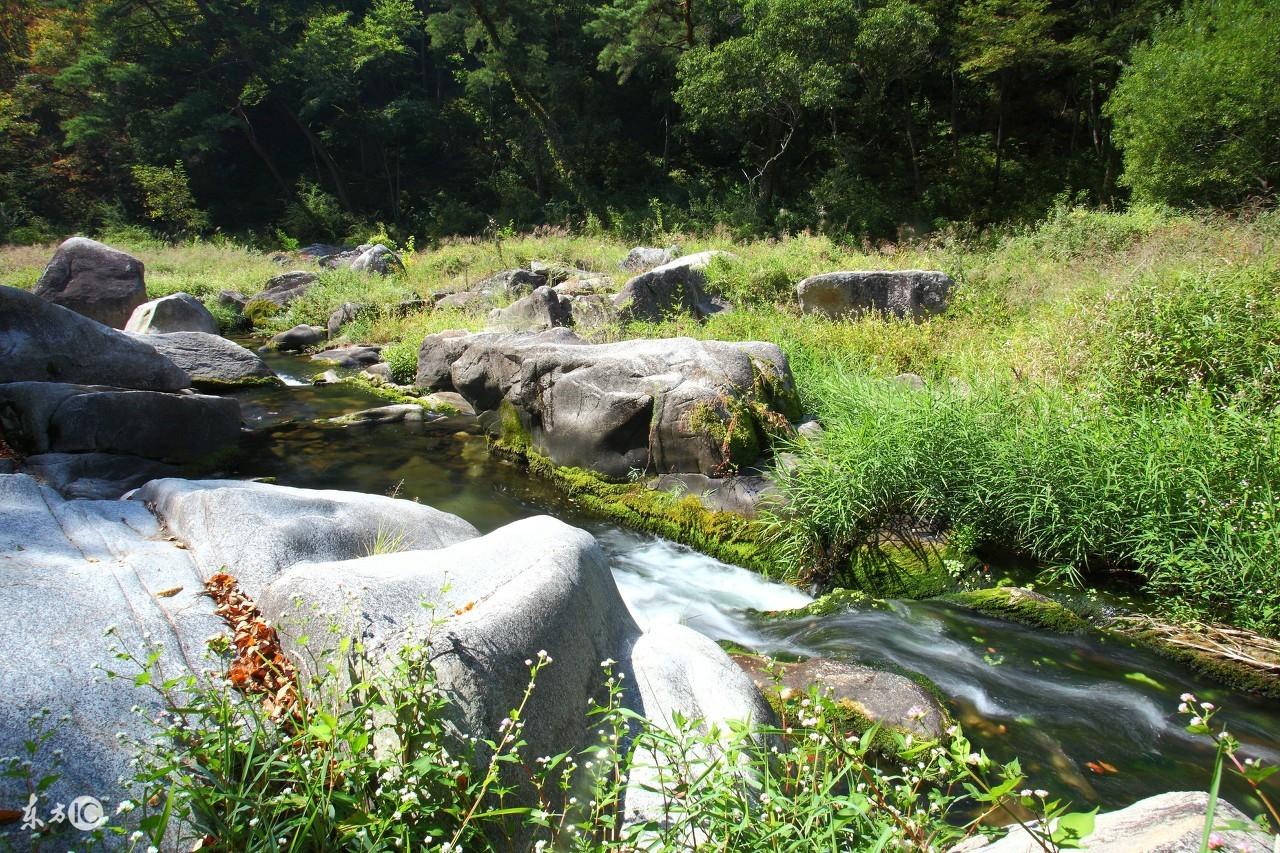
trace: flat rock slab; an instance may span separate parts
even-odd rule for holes
[[[35,295],[113,328],[123,328],[134,310],[146,300],[143,263],[133,256],[88,238],[74,237],[61,243],[33,289]]]
[[[186,393],[178,394],[43,382],[20,382],[0,385],[0,418],[7,441],[27,455],[54,452],[88,453],[93,452],[132,455],[150,459],[177,462],[195,461],[238,443],[240,429],[240,412],[238,400]]]
[[[24,458],[22,465],[23,471],[32,474],[67,498],[102,500],[113,500],[153,479],[178,476],[182,473],[175,465],[134,456],[100,453],[45,453]]]
[[[125,327],[125,331],[144,334],[159,334],[175,332],[199,332],[215,335],[219,332],[218,322],[199,299],[184,292],[179,292],[144,303],[134,310]]]
[[[1170,792],[1141,800],[1124,809],[1100,814],[1095,818],[1095,831],[1082,843],[1082,849],[1095,853],[1198,853],[1207,812],[1208,798],[1204,792]],[[1229,802],[1219,799],[1215,812],[1216,831],[1223,845],[1215,849],[1221,853],[1273,853],[1275,839],[1261,832],[1227,829],[1228,824],[1237,822],[1248,824],[1249,818]],[[953,853],[976,851],[983,853],[1042,853],[1044,847],[1034,840],[1026,830],[1016,826],[1007,836],[987,845],[979,839],[954,848]]]
[[[895,271],[854,271],[825,273],[802,280],[796,288],[801,311],[834,319],[873,312],[895,317],[920,319],[946,309],[955,282],[946,274],[938,271],[899,270]]]
[[[170,360],[157,352],[152,346],[61,306],[14,288],[0,286],[0,383],[32,381],[97,385],[102,384],[138,390],[174,391],[191,386],[190,377]]]
[[[212,386],[272,383],[281,381],[259,355],[219,335],[200,332],[173,332],[162,334],[136,336],[183,369],[195,383]]]

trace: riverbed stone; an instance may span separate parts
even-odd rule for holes
[[[919,319],[943,311],[947,306],[955,282],[943,272],[918,270],[897,270],[893,271],[847,271],[826,273],[805,279],[795,288],[802,313],[818,314],[833,319],[874,312],[894,317]]]
[[[365,345],[348,345],[324,350],[313,355],[311,360],[327,362],[343,368],[363,368],[371,366],[382,361],[381,346]]]
[[[184,370],[196,384],[211,387],[273,383],[280,381],[262,358],[257,354],[219,335],[195,331],[136,336]]]
[[[479,535],[474,527],[459,517],[414,502],[338,490],[312,490],[246,481],[165,479],[150,482],[131,496],[150,505],[172,534],[187,544],[202,573],[211,574],[229,566],[249,594],[256,597],[281,570],[300,562],[346,560],[371,554],[378,542],[394,540],[407,550],[440,548]]]
[[[672,314],[687,313],[701,319],[724,310],[725,304],[711,299],[705,290],[706,281],[705,270],[715,257],[735,257],[730,253],[712,250],[679,258],[630,279],[613,299],[620,321],[662,321]]]
[[[270,338],[266,346],[284,351],[300,351],[324,342],[327,338],[327,331],[324,327],[300,324],[291,329],[281,332]]]
[[[14,288],[0,286],[0,383],[27,381],[62,382],[76,384],[104,384],[139,390],[174,391],[190,386],[190,377],[170,360],[157,352],[154,347],[63,307]]]
[[[124,454],[165,461],[186,462],[198,460],[238,443],[240,427],[240,404],[234,399],[193,394],[178,394],[45,382],[20,382],[0,385],[0,422],[7,442],[27,455],[55,452]]]
[[[329,338],[336,338],[344,325],[352,322],[359,317],[361,313],[368,310],[368,306],[359,303],[345,302],[331,313],[327,321],[327,330]]]
[[[761,419],[784,425],[798,412],[789,366],[779,347],[763,342],[732,343],[684,338],[587,344],[565,328],[535,334],[443,333],[426,337],[419,353],[417,387],[432,391],[457,390],[479,413],[496,412],[493,422],[507,446],[533,448],[559,465],[582,467],[618,480],[638,470],[659,474],[689,472],[720,476],[759,457],[764,440]]]
[[[372,425],[392,423],[419,423],[436,417],[422,405],[414,403],[402,403],[372,408],[328,419],[328,422],[346,425]]]
[[[133,311],[125,327],[125,332],[147,334],[160,334],[174,332],[201,332],[217,336],[219,331],[218,322],[199,299],[184,292],[178,292],[142,304]]]
[[[113,328],[123,329],[134,309],[146,300],[143,263],[129,254],[84,237],[73,237],[61,243],[32,291],[35,295]]]
[[[489,314],[487,328],[494,331],[515,332],[542,331],[556,327],[568,326],[572,320],[569,300],[562,297],[549,287],[543,286],[505,307],[495,309]]]
[[[1200,850],[1208,803],[1207,793],[1197,792],[1170,792],[1143,799],[1126,808],[1096,815],[1094,832],[1083,842],[1082,848],[1090,853],[1196,853]],[[1216,849],[1222,853],[1272,853],[1273,838],[1258,830],[1230,829],[1231,824],[1251,825],[1248,816],[1229,802],[1219,799],[1215,811],[1215,830],[1221,843]],[[1042,853],[1044,847],[1021,827],[1014,827],[1007,836],[986,845],[978,838],[953,849],[953,853],[976,851],[983,853]]]
[[[769,662],[757,655],[733,655],[733,660],[750,676],[757,687],[767,694],[789,693],[803,695],[815,686],[836,704],[858,718],[861,723],[877,724],[900,733],[928,739],[940,739],[950,722],[949,716],[939,701],[931,692],[905,676],[860,665],[823,658],[812,658],[800,663],[771,662],[777,677],[768,671]]]
[[[729,477],[709,477],[703,474],[689,473],[664,474],[649,483],[652,489],[669,493],[677,496],[692,495],[706,508],[713,511],[732,513],[748,518],[755,518],[766,503],[780,499],[776,485],[768,478],[756,475],[745,475]]]

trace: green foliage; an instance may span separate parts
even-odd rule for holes
[[[392,380],[398,384],[412,384],[416,376],[417,370],[418,344],[408,340],[403,340],[389,345],[383,348],[382,357],[389,366]]]
[[[102,831],[121,839],[133,830],[155,845],[207,835],[236,850],[317,850],[422,849],[441,842],[451,849],[684,850],[699,839],[714,838],[727,849],[793,851],[947,847],[984,831],[982,815],[1000,809],[1055,827],[1052,836],[1026,819],[1017,821],[1047,849],[1071,846],[1091,830],[1091,814],[1071,813],[1067,804],[1031,789],[1018,761],[996,765],[954,726],[943,742],[921,741],[872,727],[858,735],[848,730],[849,711],[817,692],[778,701],[779,721],[709,723],[679,716],[659,724],[623,706],[626,675],[604,660],[596,697],[583,712],[591,735],[579,748],[542,757],[529,754],[528,737],[541,720],[540,703],[563,701],[538,692],[538,674],[555,661],[544,651],[531,661],[524,697],[493,730],[471,738],[457,730],[461,712],[435,675],[430,634],[376,661],[353,641],[335,639],[335,652],[317,656],[315,676],[302,682],[297,713],[274,718],[224,683],[163,676],[155,648],[117,653],[128,671],[115,675],[157,695],[165,711],[154,722],[156,733],[136,744],[135,796]],[[646,794],[655,811],[640,820],[624,821],[623,805],[629,792]],[[875,743],[887,743],[901,759],[900,771],[877,759]]]
[[[253,328],[259,328],[264,326],[281,311],[278,305],[266,299],[256,299],[247,303],[243,310],[243,316]]]
[[[131,168],[133,179],[141,192],[148,218],[169,229],[170,233],[198,232],[207,226],[207,216],[197,205],[191,192],[185,166],[177,161],[172,167],[136,165]]]
[[[1159,23],[1150,43],[1137,47],[1106,108],[1115,123],[1115,136],[1125,155],[1124,180],[1139,198],[1184,206],[1224,205],[1273,192],[1280,175],[1280,136],[1275,132],[1280,119],[1280,69],[1275,60],[1275,46],[1280,40],[1280,21],[1270,0],[1194,0]]]

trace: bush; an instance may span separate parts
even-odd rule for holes
[[[417,369],[418,347],[412,340],[402,340],[387,346],[382,350],[382,356],[389,366],[392,380],[401,385],[412,384],[416,377]]]

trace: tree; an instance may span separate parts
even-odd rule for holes
[[[1116,138],[1123,152],[1125,170],[1121,179],[1141,199],[1187,206],[1235,204],[1252,195],[1272,194],[1280,177],[1280,16],[1272,0],[1198,0],[1160,23],[1150,42],[1136,49],[1105,109],[1114,121]]]

